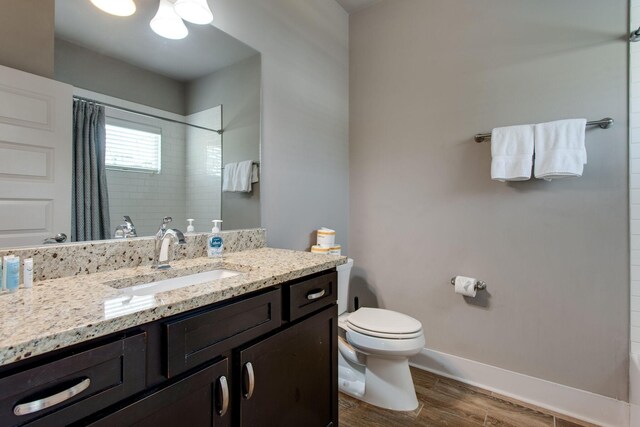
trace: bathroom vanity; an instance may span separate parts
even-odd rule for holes
[[[135,426],[322,426],[337,425],[337,276],[334,268],[346,260],[342,257],[331,257],[299,252],[263,248],[228,254],[219,266],[204,258],[177,261],[169,272],[153,272],[147,267],[137,267],[44,281],[32,289],[1,297],[0,358],[0,425],[56,426],[60,425]],[[134,295],[116,286],[136,284],[154,274],[161,278],[208,269],[222,267],[239,271],[239,275],[157,294]],[[46,299],[66,288],[67,295],[60,295],[57,304],[46,304]],[[8,333],[13,326],[17,334]]]

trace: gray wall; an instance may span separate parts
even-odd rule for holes
[[[387,0],[352,15],[350,23],[350,256],[355,259],[355,284],[370,303],[370,290],[377,295],[380,305],[409,314],[424,323],[426,347],[622,400],[628,400],[628,360],[629,286],[627,150],[627,0],[481,1]],[[552,182],[534,181],[506,184],[490,180],[490,143],[475,144],[471,136],[498,126],[575,117],[595,119],[611,116],[617,121],[611,130],[594,129],[587,132],[588,163],[583,177]],[[454,293],[448,279],[457,274],[479,277],[488,283],[488,292],[469,302]]]
[[[138,103],[185,116],[185,84],[165,76],[134,66],[130,64],[82,47],[68,41],[55,38],[55,79],[78,87],[129,101]]]
[[[55,4],[54,0],[0,0],[0,43],[0,64],[49,78],[53,78],[54,34],[54,16]]]
[[[261,221],[267,232],[268,246],[296,249],[308,249],[314,229],[326,225],[337,230],[337,238],[346,248],[348,217],[348,15],[335,1],[319,0],[292,1],[288,0],[218,0],[215,4],[215,26],[261,52],[262,92]]]
[[[206,76],[188,83],[186,93],[186,104],[187,114],[201,111],[215,105],[223,105],[223,163],[236,162],[244,160],[260,161],[260,53],[256,55]],[[222,214],[224,229],[256,228],[261,226],[260,219],[260,183],[254,184],[252,193],[222,192]]]

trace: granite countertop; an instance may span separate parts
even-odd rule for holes
[[[14,293],[0,295],[0,366],[156,320],[335,267],[346,262],[347,257],[315,254],[305,252],[267,248],[225,254],[223,261],[206,258],[197,258],[171,262],[172,270],[158,271],[146,266],[35,282],[33,289],[20,289]],[[134,296],[125,294],[117,288],[210,270],[224,268],[243,272],[236,276],[151,295]]]

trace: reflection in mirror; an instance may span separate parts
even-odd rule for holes
[[[170,216],[174,219],[171,226],[186,230],[187,218],[221,218],[222,135],[217,130],[221,128],[222,106],[213,107],[185,117],[187,124],[108,106],[104,107],[105,155],[102,161],[105,165],[106,192],[101,190],[98,182],[88,184],[78,177],[78,171],[73,181],[76,187],[72,193],[75,197],[72,213],[72,241],[92,240],[108,238],[124,238],[154,235],[162,217]],[[79,134],[86,138],[97,133],[77,131],[78,125],[74,122],[74,145],[78,144]],[[86,176],[92,174],[86,164],[96,164],[81,160],[74,166],[74,170],[83,169]],[[94,211],[100,214],[103,210],[109,213],[106,217],[89,218],[85,221],[79,221]],[[92,203],[98,200],[93,194],[104,195],[105,200],[98,209],[94,209]],[[95,106],[88,98],[76,97],[75,104]],[[79,186],[86,192],[85,197],[77,198]],[[204,231],[209,222],[203,221],[199,231]],[[76,149],[76,154],[88,151]],[[139,111],[145,109],[138,105]]]
[[[149,25],[158,9],[158,1],[137,2],[137,11],[127,18],[107,14],[95,7],[90,0],[56,0],[55,79],[73,85],[77,104],[98,106],[104,110],[104,171],[106,191],[81,178],[99,172],[83,161],[87,156],[76,156],[73,194],[78,198],[73,204],[71,241],[154,235],[163,216],[173,216],[172,227],[186,231],[188,219],[194,219],[195,232],[210,231],[212,219],[223,218],[225,229],[260,227],[259,189],[260,131],[260,53],[212,26],[186,23],[189,35],[182,40],[169,40],[154,33]],[[251,162],[249,191],[223,191],[223,176],[226,172],[242,170],[238,162]],[[105,196],[92,208],[96,193]],[[225,185],[225,189],[248,189],[244,186]],[[74,126],[82,134],[87,128]],[[75,137],[73,146],[80,147]]]

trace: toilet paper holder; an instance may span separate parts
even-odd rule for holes
[[[486,282],[485,282],[481,280],[477,280],[475,284],[474,289],[477,291],[482,290],[486,290],[487,286]],[[455,281],[456,277],[452,277],[450,283],[452,284],[450,285],[455,285]]]

